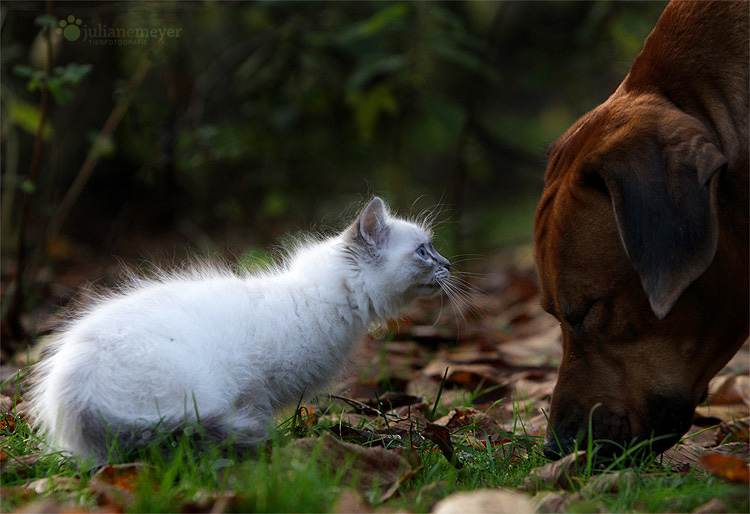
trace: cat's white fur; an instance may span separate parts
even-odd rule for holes
[[[39,365],[31,396],[37,424],[52,448],[104,463],[117,447],[124,452],[152,441],[157,435],[196,420],[196,412],[208,436],[219,441],[232,435],[240,445],[252,446],[266,437],[271,416],[281,408],[325,386],[344,366],[351,350],[371,322],[393,316],[412,298],[436,292],[449,276],[449,263],[433,249],[429,234],[418,225],[391,216],[380,199],[375,197],[346,231],[332,238],[303,245],[273,271],[241,277],[225,270],[209,269],[167,275],[155,280],[134,280],[124,291],[95,302],[56,336],[49,355]]]

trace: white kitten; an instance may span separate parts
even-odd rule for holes
[[[402,306],[415,297],[433,294],[449,281],[449,262],[434,250],[429,234],[417,225],[391,216],[377,196],[362,211],[355,222],[339,236],[300,247],[280,268],[261,274],[237,276],[228,271],[212,270],[167,276],[151,281],[134,281],[125,293],[114,295],[93,305],[56,336],[49,356],[39,364],[31,396],[37,423],[52,448],[104,463],[198,418],[208,438],[220,441],[232,436],[239,445],[251,447],[266,437],[270,420],[274,412],[325,386],[342,369],[352,348],[371,322],[395,315]]]

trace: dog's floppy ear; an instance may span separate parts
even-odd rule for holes
[[[705,271],[714,258],[718,237],[718,223],[715,203],[718,171],[727,161],[723,154],[706,137],[697,120],[691,119],[694,123],[689,131],[684,126],[663,139],[654,134],[639,141],[629,141],[636,144],[614,144],[597,159],[597,169],[609,192],[623,245],[640,278],[654,314],[660,319],[666,317],[684,290]]]

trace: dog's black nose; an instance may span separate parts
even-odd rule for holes
[[[552,444],[546,443],[544,447],[544,457],[552,461],[558,460],[569,453],[571,451],[567,451],[555,442]]]
[[[548,430],[546,441],[544,447],[544,454],[545,458],[555,461],[574,451],[575,450],[576,442],[574,434],[552,433]]]

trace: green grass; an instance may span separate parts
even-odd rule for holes
[[[209,507],[219,498],[224,498],[229,503],[231,510],[247,512],[326,512],[341,493],[342,477],[347,468],[346,462],[337,473],[319,464],[320,443],[307,455],[289,440],[281,438],[273,441],[251,458],[242,459],[217,452],[199,455],[187,444],[183,444],[167,459],[146,460],[152,465],[139,475],[135,500],[128,510],[134,512],[174,512],[184,510],[185,504],[203,508]]]
[[[691,471],[688,475],[654,471],[635,474],[621,481],[617,490],[601,493],[583,489],[579,492],[575,501],[570,504],[569,512],[601,512],[602,507],[611,512],[691,512],[714,498],[720,499],[726,506],[726,512],[748,512],[749,507],[747,486],[728,483],[699,471]]]
[[[108,505],[130,512],[163,512],[204,511],[219,507],[226,511],[257,512],[331,512],[345,491],[356,491],[366,508],[428,513],[436,502],[454,492],[496,487],[511,489],[522,488],[531,496],[545,491],[564,496],[568,512],[691,512],[715,497],[723,501],[728,512],[749,512],[747,485],[733,485],[699,470],[679,475],[666,469],[658,458],[646,459],[634,467],[624,458],[612,464],[605,475],[587,460],[577,474],[565,481],[564,488],[527,480],[533,469],[548,463],[542,455],[541,437],[526,436],[523,425],[519,423],[505,444],[490,446],[487,432],[475,425],[453,430],[450,439],[463,468],[451,465],[433,442],[415,437],[413,447],[393,441],[386,443],[402,449],[414,469],[404,479],[394,494],[384,496],[385,486],[368,480],[371,470],[356,461],[353,455],[332,461],[327,445],[338,422],[322,413],[314,420],[293,413],[278,427],[269,442],[252,455],[239,456],[230,448],[211,447],[202,452],[197,449],[194,438],[178,437],[169,441],[170,452],[155,446],[139,451],[137,459],[142,465],[123,469],[133,474],[109,482],[57,455],[45,455],[27,422],[14,411],[7,414],[0,426],[0,441],[3,451],[1,512],[11,511],[47,496],[54,498],[56,506],[92,510]],[[11,459],[30,455],[37,459],[25,466],[7,466]],[[422,410],[425,416],[440,414],[442,407],[437,400]],[[54,487],[40,494],[39,479],[51,478]],[[372,425],[386,421],[371,419]]]

